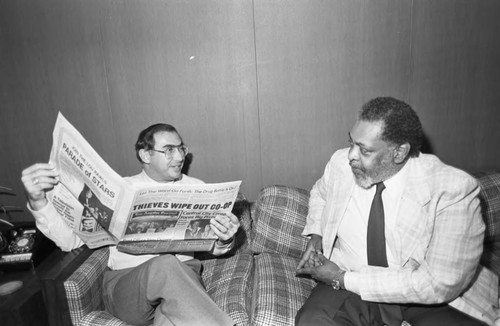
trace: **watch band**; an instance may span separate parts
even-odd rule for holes
[[[333,281],[332,279],[331,285],[334,290],[340,290],[341,288],[340,281],[335,279]]]
[[[339,290],[343,289],[343,279],[345,272],[346,271],[340,270],[334,275],[331,285],[334,290]]]

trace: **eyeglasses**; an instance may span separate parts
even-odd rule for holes
[[[167,159],[169,159],[173,157],[175,153],[175,149],[176,150],[183,156],[186,156],[188,153],[188,147],[185,145],[167,145],[163,151],[155,149],[150,149],[153,151],[158,152],[164,154]]]

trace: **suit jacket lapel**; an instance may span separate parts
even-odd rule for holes
[[[428,205],[431,199],[430,194],[430,190],[425,176],[414,169],[410,169],[408,176],[409,176],[401,199],[400,207],[398,211],[396,223],[395,242],[394,246],[390,246],[395,250],[394,254],[399,258],[401,265],[404,265],[420,243],[426,238],[425,230],[427,229],[427,220],[429,217],[429,212],[426,206]]]
[[[338,212],[340,217],[336,223],[335,232],[336,233],[341,222],[344,217],[346,211],[354,189],[355,184],[355,180],[353,176],[351,175],[348,180],[348,182],[342,183],[342,187],[339,188],[339,196],[337,197],[341,198],[341,200],[339,204],[339,212]]]
[[[345,174],[341,177],[342,181],[338,183],[338,187],[333,193],[333,197],[330,201],[331,205],[329,211],[327,215],[335,216],[339,218],[333,219],[333,223],[325,229],[324,239],[332,239],[324,242],[325,248],[323,248],[325,252],[326,257],[330,256],[336,239],[336,235],[341,222],[343,219],[349,202],[351,198],[355,183],[354,178],[352,174]]]

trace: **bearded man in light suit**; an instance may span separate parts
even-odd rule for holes
[[[466,173],[443,163],[434,155],[420,153],[423,136],[421,123],[416,113],[408,104],[390,97],[372,99],[363,106],[356,122],[349,134],[350,147],[335,152],[326,167],[323,175],[314,185],[310,194],[309,211],[303,235],[310,238],[307,248],[297,268],[297,273],[309,275],[319,282],[296,316],[296,325],[380,325],[399,326],[405,320],[413,326],[476,325],[491,325],[496,314],[493,307],[498,305],[498,277],[479,263],[482,252],[485,227],[481,214],[478,196],[480,189],[474,178]],[[383,253],[385,263],[375,264],[370,262],[371,245],[369,224],[375,193],[379,193],[382,221],[382,244],[375,254]]]

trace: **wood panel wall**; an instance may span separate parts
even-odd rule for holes
[[[48,0],[41,1],[1,0],[0,7],[0,184],[13,187],[18,197],[0,196],[0,203],[24,205],[20,175],[22,169],[34,162],[47,161],[52,141],[51,135],[57,112],[61,111],[80,131],[103,158],[121,175],[135,174],[141,169],[132,149],[138,132],[152,123],[162,121],[176,125],[193,153],[189,174],[209,182],[243,179],[242,190],[250,200],[255,200],[260,189],[269,184],[285,184],[309,189],[321,173],[333,150],[347,145],[347,136],[360,106],[372,97],[390,95],[408,101],[420,114],[431,150],[446,162],[469,171],[499,169],[500,114],[497,107],[500,97],[500,38],[500,2],[493,0],[468,1],[354,0],[329,1],[313,0]],[[30,219],[29,215],[21,215],[17,219]]]

